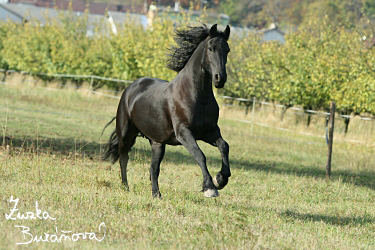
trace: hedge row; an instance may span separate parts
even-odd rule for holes
[[[359,32],[332,25],[326,20],[316,20],[286,36],[286,41],[284,45],[274,42],[261,43],[257,34],[250,34],[241,38],[233,36],[229,39],[231,48],[227,68],[229,75],[228,83],[221,93],[237,97],[250,98],[254,97],[270,101],[276,101],[289,107],[298,105],[308,109],[328,109],[330,101],[337,101],[337,110],[343,114],[375,114],[375,48],[370,41],[374,39],[370,29],[362,28]],[[19,24],[8,22],[0,24],[0,67],[31,72],[40,72],[83,75],[91,75],[130,80],[145,76],[150,76],[170,80],[177,74],[165,67],[169,45],[173,44],[173,24],[165,20],[156,21],[151,29],[145,30],[142,26],[129,21],[124,23],[116,36],[98,28],[96,37],[86,37],[86,16],[80,17],[73,22],[68,14],[41,26],[34,23]],[[124,83],[95,81],[94,88],[106,85],[110,88],[119,90],[125,87]],[[78,86],[83,79],[73,79]],[[48,81],[49,77],[39,76]],[[366,34],[365,42],[361,37]]]

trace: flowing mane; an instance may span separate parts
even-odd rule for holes
[[[209,30],[205,24],[204,26],[190,27],[184,30],[176,30],[175,33],[174,39],[178,46],[172,46],[170,49],[172,53],[168,55],[169,57],[167,64],[167,67],[177,72],[181,71],[184,67],[198,46],[199,44],[207,38],[209,34]]]

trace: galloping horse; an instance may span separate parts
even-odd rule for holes
[[[116,116],[106,126],[116,119],[116,128],[110,138],[103,159],[112,158],[114,164],[119,158],[121,169],[122,182],[127,190],[128,188],[127,175],[128,153],[135,142],[137,135],[140,134],[149,140],[152,150],[152,160],[150,170],[150,177],[152,184],[152,197],[161,197],[158,185],[158,178],[160,170],[160,164],[165,154],[165,145],[183,145],[194,157],[201,168],[203,176],[202,190],[205,197],[214,197],[219,195],[218,190],[223,188],[228,183],[228,179],[231,175],[228,158],[229,150],[229,145],[222,137],[217,123],[219,116],[219,108],[213,93],[212,80],[216,88],[223,88],[227,79],[226,68],[227,56],[230,50],[227,41],[230,34],[230,29],[228,25],[224,32],[218,31],[216,23],[209,30],[205,25],[176,31],[175,40],[178,46],[171,48],[172,52],[169,59],[167,67],[178,72],[177,77],[170,82],[154,78],[141,78],[136,80],[125,89],[120,100]],[[196,140],[202,140],[219,148],[222,158],[222,168],[213,180],[207,168],[205,156],[197,144]]]

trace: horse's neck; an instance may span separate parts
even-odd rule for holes
[[[204,98],[210,95],[213,95],[212,82],[212,77],[211,73],[206,70],[204,66],[204,56],[205,42],[202,42],[195,51],[183,69],[179,74],[178,77],[180,76],[185,79],[182,82],[189,85],[188,87],[193,94]]]

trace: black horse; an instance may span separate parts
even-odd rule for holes
[[[230,29],[228,25],[224,32],[218,31],[216,23],[209,29],[205,26],[193,27],[183,30],[176,30],[175,40],[178,47],[171,47],[172,53],[169,59],[167,67],[180,73],[170,82],[153,78],[140,78],[127,87],[123,93],[118,107],[117,114],[107,126],[116,118],[116,128],[110,138],[103,159],[108,159],[111,155],[114,163],[120,158],[122,182],[128,190],[127,174],[128,152],[135,143],[136,137],[140,134],[148,139],[152,148],[152,161],[150,169],[150,177],[152,184],[152,197],[161,197],[158,185],[158,178],[160,170],[160,164],[165,154],[165,145],[183,145],[194,157],[201,168],[203,176],[203,192],[206,197],[213,197],[218,196],[218,189],[222,189],[228,183],[228,179],[231,175],[228,158],[229,146],[222,137],[218,126],[219,108],[214,96],[212,86],[212,80],[216,88],[223,88],[227,79],[226,68],[227,56],[230,50],[227,41],[230,34]],[[202,140],[219,148],[222,158],[222,169],[213,180],[206,166],[206,159],[195,140]]]

